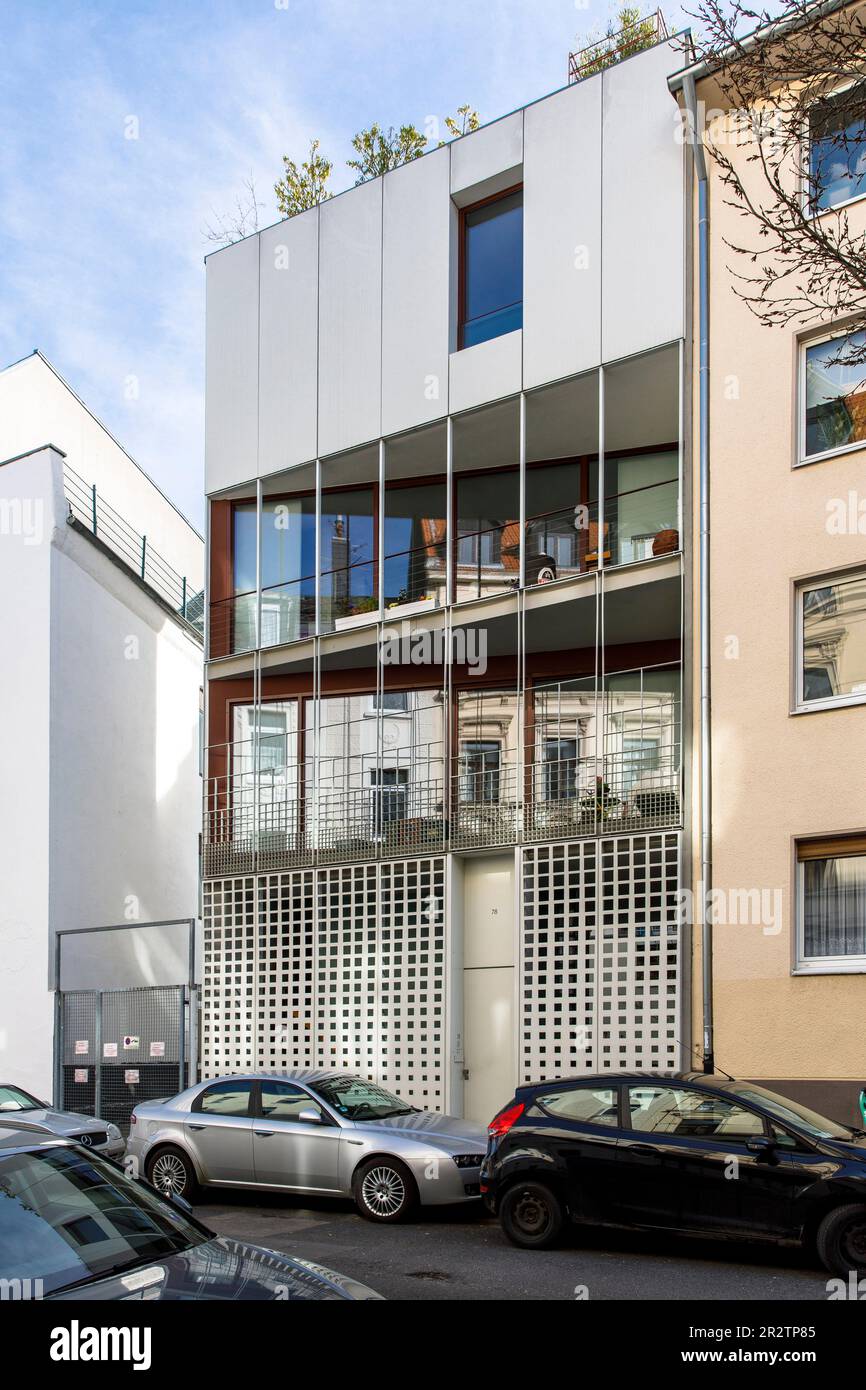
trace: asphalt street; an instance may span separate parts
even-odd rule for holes
[[[812,1254],[770,1246],[723,1243],[646,1233],[576,1230],[561,1248],[542,1252],[521,1251],[508,1244],[496,1221],[485,1216],[480,1206],[422,1211],[407,1223],[396,1226],[373,1225],[358,1217],[351,1202],[301,1199],[276,1194],[263,1201],[260,1194],[235,1193],[229,1202],[224,1193],[199,1200],[195,1215],[215,1232],[308,1259],[358,1278],[391,1300],[572,1300],[580,1296],[592,1300],[827,1300],[826,1275]]]

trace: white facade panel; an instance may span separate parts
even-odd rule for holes
[[[383,220],[382,429],[388,435],[442,417],[447,409],[450,286],[449,243],[451,208],[449,194],[449,151],[444,148],[395,171],[385,179]]]
[[[523,161],[523,111],[521,110],[492,123],[451,143],[451,191],[459,205],[489,196],[520,180],[520,167]]]
[[[456,413],[520,392],[521,387],[522,365],[522,332],[518,330],[451,354],[450,359],[450,411]]]
[[[319,453],[324,456],[380,436],[381,420],[382,179],[376,179],[320,206],[319,395]]]
[[[317,450],[318,261],[318,209],[314,209],[263,231],[260,238],[259,417],[258,472],[263,476],[316,458]]]
[[[524,386],[528,388],[597,366],[601,359],[601,111],[602,77],[573,85],[525,110],[524,226]]]
[[[206,378],[206,430],[205,434],[206,490],[212,492],[256,478],[258,458],[259,237],[251,237],[209,257],[207,273]]]
[[[679,111],[667,88],[666,78],[682,61],[673,45],[667,43],[603,72],[603,187],[602,344],[604,361],[612,360],[682,337],[684,330],[684,146],[679,138]]]

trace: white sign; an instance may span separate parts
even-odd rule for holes
[[[78,1084],[88,1083],[89,1071],[87,1068],[78,1068],[74,1070],[74,1082]]]
[[[137,1050],[140,1046],[140,1037],[137,1035],[128,1035],[124,1037],[123,1044],[124,1050]]]
[[[89,1052],[89,1040],[76,1040],[74,1044],[74,1052],[76,1056],[85,1055]]]
[[[118,1055],[118,1047],[117,1043],[105,1043],[103,1046],[103,1054],[104,1058],[116,1058]]]
[[[130,1085],[139,1084],[139,1070],[135,1069],[125,1069],[124,1074],[124,1080],[126,1084]]]
[[[165,1057],[165,1041],[153,1041],[150,1043],[149,1054],[151,1058]]]

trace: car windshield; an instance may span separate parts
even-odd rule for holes
[[[0,1085],[0,1112],[9,1113],[48,1108],[46,1104],[17,1087],[6,1085]]]
[[[339,1114],[351,1120],[383,1119],[392,1116],[412,1113],[412,1107],[374,1084],[359,1078],[345,1077],[334,1077],[318,1081],[310,1087]]]
[[[852,1127],[839,1124],[786,1097],[781,1097],[763,1087],[738,1085],[728,1089],[745,1100],[758,1104],[781,1120],[791,1124],[812,1137],[820,1139],[835,1138],[846,1140],[851,1139]]]
[[[191,1248],[207,1239],[206,1233],[177,1209],[100,1158],[71,1147],[60,1146],[8,1153],[0,1157],[0,1278],[4,1280],[41,1280],[44,1295]]]

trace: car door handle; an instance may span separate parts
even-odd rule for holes
[[[257,1137],[272,1137],[276,1131],[260,1131],[256,1130],[255,1133]]]
[[[626,1146],[629,1152],[636,1155],[651,1156],[655,1155],[657,1151],[654,1147],[648,1144],[638,1143],[633,1144],[627,1143]]]
[[[190,1123],[189,1127],[191,1130],[198,1131],[205,1130],[208,1126],[204,1124],[198,1124]]]

